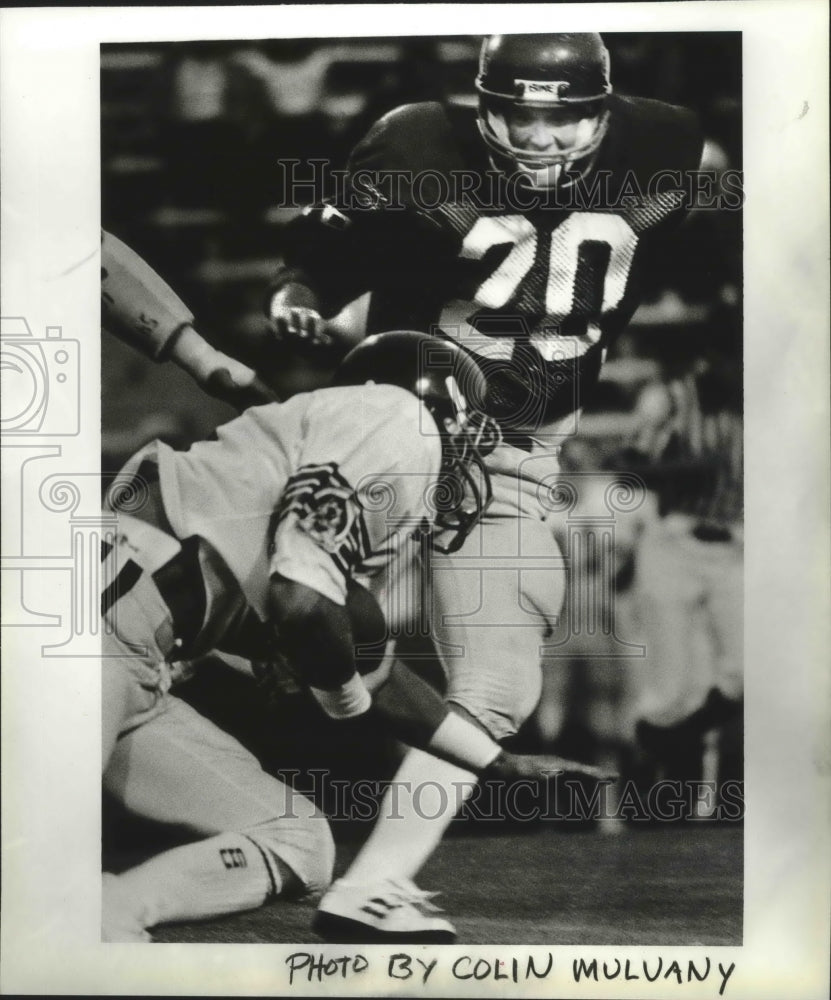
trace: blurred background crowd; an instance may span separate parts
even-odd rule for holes
[[[326,354],[293,360],[270,337],[263,310],[266,287],[280,260],[285,225],[304,205],[287,201],[280,162],[324,160],[334,169],[344,167],[349,150],[380,115],[405,102],[428,100],[475,104],[474,81],[481,36],[452,37],[239,41],[106,45],[101,48],[102,225],[142,255],[190,305],[203,336],[251,364],[279,369],[285,390],[300,391],[314,382],[327,363]],[[626,760],[643,752],[643,685],[649,678],[648,616],[638,581],[639,550],[649,522],[662,522],[685,505],[673,497],[673,476],[645,476],[646,499],[633,510],[615,512],[613,553],[607,554],[609,518],[602,501],[611,476],[664,462],[671,433],[646,447],[649,424],[667,423],[668,406],[679,426],[678,392],[709,373],[711,393],[703,408],[732,427],[707,453],[725,461],[708,476],[729,475],[732,499],[715,526],[734,542],[741,518],[741,458],[724,453],[741,434],[742,270],[741,212],[693,211],[653,275],[643,304],[604,367],[599,391],[562,455],[565,473],[581,477],[580,502],[563,525],[573,579],[569,607],[577,607],[579,593],[594,594],[594,611],[551,648],[541,707],[520,738],[577,756]],[[698,112],[706,133],[705,167],[718,173],[741,168],[741,39],[736,33],[606,34],[615,91],[681,104]],[[113,473],[134,450],[155,436],[184,447],[234,415],[224,404],[208,399],[174,365],[154,365],[107,335],[102,340],[102,469]],[[740,718],[724,726],[718,716],[718,741],[696,731],[694,754],[661,752],[661,740],[679,720],[656,718],[658,767],[651,776],[712,776],[715,758],[719,777],[741,775]],[[725,657],[722,626],[702,656]],[[708,595],[688,594],[689,607],[708,615]],[[742,629],[729,610],[728,632]],[[726,698],[739,700],[740,684]]]

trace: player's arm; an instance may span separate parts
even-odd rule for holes
[[[355,665],[353,621],[348,607],[339,605],[305,585],[275,575],[271,582],[271,619],[277,631],[281,647],[296,674],[329,716],[354,726],[379,724],[393,736],[480,775],[507,779],[543,780],[561,772],[576,773],[599,779],[614,776],[585,764],[550,755],[515,755],[503,750],[485,731],[448,708],[436,691],[400,662],[394,663],[385,684],[371,697]],[[356,606],[363,609],[368,596],[364,591],[364,600]]]
[[[274,277],[267,293],[266,314],[278,336],[310,344],[332,344],[332,329],[327,323],[345,307],[385,280],[384,273],[394,260],[394,234],[384,230],[394,229],[396,221],[387,216],[382,205],[371,208],[355,207],[348,190],[343,200],[352,206],[323,203],[309,206],[287,226],[284,263]]]
[[[330,718],[344,720],[372,714],[396,737],[418,747],[432,749],[439,730],[444,734],[457,729],[452,720],[446,724],[448,709],[436,691],[397,660],[372,698],[356,665],[355,651],[358,645],[372,644],[385,650],[387,628],[383,613],[372,595],[361,585],[350,580],[343,606],[308,586],[275,573],[271,579],[269,616],[281,650],[296,675]],[[498,745],[475,727],[459,720],[468,732],[470,751],[464,763],[485,767],[495,759],[500,750]],[[441,735],[435,745],[449,754],[460,740],[457,733],[452,739],[447,735]],[[370,672],[378,665],[364,663],[363,672]]]
[[[190,374],[205,391],[241,410],[247,407],[276,401],[275,395],[257,376],[253,370],[211,346],[195,329],[193,314],[165,281],[135,252],[112,234],[102,231],[101,266],[102,327],[156,362],[171,360]]]
[[[328,715],[339,720],[365,714],[371,703],[371,697],[356,668],[354,654],[355,646],[349,609],[304,584],[275,573],[271,578],[269,592],[269,618],[275,630],[282,651],[299,677]]]
[[[372,280],[369,264],[363,260],[361,202],[356,196],[349,176],[339,199],[307,205],[286,227],[284,260],[267,289],[265,312],[278,336],[291,338],[313,344],[327,344],[329,340],[325,321],[335,316],[344,306],[369,290]]]
[[[426,749],[449,712],[436,692],[399,663],[394,664],[372,705],[373,700],[357,668],[354,652],[360,637],[379,638],[386,635],[386,623],[377,602],[361,585],[351,583],[343,606],[305,584],[274,574],[270,580],[269,616],[281,650],[299,678],[330,718],[343,720],[366,716],[372,706],[374,714],[397,738]],[[486,736],[474,741],[486,744],[484,756],[480,750],[475,760],[483,767],[498,755],[499,747]]]
[[[377,122],[351,153],[342,190],[337,200],[309,206],[287,226],[284,262],[274,278],[267,293],[266,312],[279,336],[290,336],[307,343],[329,343],[334,332],[326,323],[359,297],[377,288],[394,286],[401,276],[444,250],[447,236],[408,196],[407,177],[412,175],[406,143],[412,143],[412,130],[393,113]]]
[[[429,684],[399,661],[395,661],[385,682],[372,694],[372,704],[363,717],[382,726],[394,737],[484,777],[491,777],[506,780],[545,780],[560,773],[579,774],[598,780],[613,780],[617,775],[603,769],[550,754],[520,755],[507,752],[480,726],[449,707]]]
[[[603,769],[550,754],[520,755],[507,752],[479,726],[462,715],[450,709],[433,688],[401,662],[396,660],[384,685],[373,694],[372,712],[393,735],[413,746],[420,748],[482,776],[505,779],[543,780],[561,773],[580,774],[599,780],[612,780],[617,776]]]

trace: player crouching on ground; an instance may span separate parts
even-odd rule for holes
[[[101,551],[104,565],[103,756],[104,787],[118,800],[141,817],[188,829],[200,840],[157,856],[119,876],[104,874],[103,939],[148,941],[147,929],[159,923],[208,918],[258,906],[274,897],[320,891],[331,881],[334,847],[326,819],[313,804],[261,769],[257,759],[169,690],[187,674],[186,664],[215,648],[261,660],[285,656],[329,716],[345,720],[366,714],[372,699],[355,668],[352,613],[367,606],[364,585],[419,533],[435,528],[450,549],[471,530],[487,505],[489,491],[481,457],[498,439],[498,430],[471,406],[483,392],[483,375],[457,347],[419,334],[391,334],[377,357],[376,342],[366,341],[344,361],[339,386],[296,396],[286,403],[255,407],[217,430],[216,440],[199,442],[183,453],[154,441],[131,459],[110,491],[109,512],[118,526]],[[513,759],[485,734],[449,711],[432,690],[397,664],[376,706],[401,738],[471,769],[525,777],[558,768],[557,758]],[[419,907],[420,926],[439,939],[453,929],[438,917],[426,919],[424,894],[403,882],[398,891],[409,907]],[[401,384],[352,384],[393,379],[382,363],[392,347]],[[438,510],[427,508],[435,486],[445,493]],[[401,441],[408,441],[405,470],[401,461]]]

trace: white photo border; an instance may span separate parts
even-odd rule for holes
[[[4,577],[2,783],[3,880],[0,985],[4,993],[288,995],[284,945],[161,945],[151,948],[100,944],[100,874],[99,694],[96,661],[67,655],[42,657],[44,610],[69,614],[67,541],[26,505],[40,466],[59,457],[41,500],[51,511],[74,502],[80,518],[90,500],[84,485],[99,472],[99,289],[100,179],[99,44],[109,42],[242,38],[457,34],[573,28],[614,31],[742,31],[744,52],[746,540],[746,777],[744,946],[724,948],[553,948],[556,972],[544,982],[467,984],[452,979],[444,958],[422,995],[609,997],[661,995],[662,983],[575,984],[570,974],[572,957],[693,959],[705,951],[726,966],[736,962],[725,996],[815,998],[827,995],[831,856],[829,830],[829,586],[828,97],[827,5],[818,0],[534,5],[397,5],[167,8],[7,8],[0,13],[0,173],[2,177],[2,315],[25,318],[34,339],[53,350],[59,338],[80,356],[80,369],[61,385],[62,424],[34,437],[3,438],[3,556],[12,568]],[[302,995],[415,995],[415,987],[387,978],[385,956],[396,949],[362,947],[377,973],[320,985],[295,982],[290,992]],[[717,981],[679,985],[679,997],[717,996]],[[494,958],[494,946],[461,946],[466,954]],[[500,948],[499,957],[529,954],[525,947]],[[349,949],[319,945],[314,950],[334,956]]]

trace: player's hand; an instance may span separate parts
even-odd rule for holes
[[[520,755],[502,751],[490,766],[486,769],[485,776],[513,780],[547,781],[561,774],[588,777],[598,781],[617,781],[618,774],[610,770],[549,754],[527,755]]]
[[[239,366],[245,370],[241,373],[234,368],[224,367],[212,371],[201,384],[208,394],[229,404],[240,412],[251,406],[263,405],[278,401],[278,397],[257,375],[245,366]]]
[[[325,328],[326,324],[319,311],[319,304],[315,295],[307,286],[297,283],[289,283],[282,288],[272,297],[269,307],[269,317],[273,328],[278,338],[299,340],[315,345],[330,345],[333,339]]]
[[[236,408],[240,412],[249,406],[260,405],[277,401],[277,397],[271,389],[261,381],[253,369],[211,346],[190,324],[186,324],[178,332],[172,343],[169,356],[171,360],[188,373],[204,391]]]

